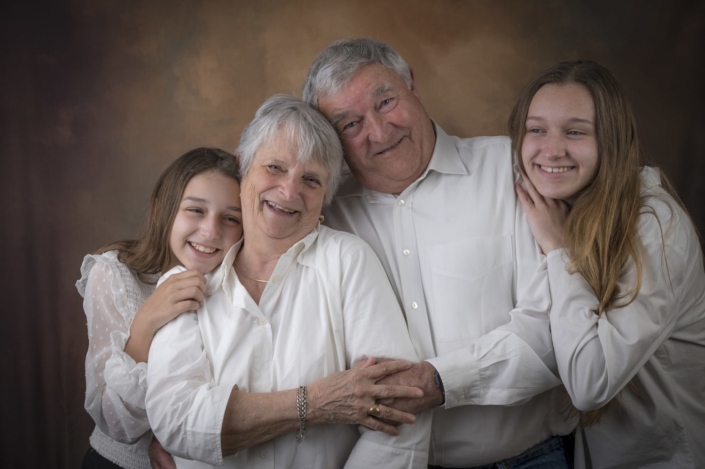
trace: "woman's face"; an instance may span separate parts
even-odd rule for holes
[[[172,252],[179,262],[187,268],[194,268],[205,274],[216,268],[222,261],[226,253],[242,237],[242,213],[240,201],[240,188],[237,181],[212,170],[195,176],[187,183],[170,233],[169,244]]]
[[[273,140],[262,144],[256,152],[252,163],[242,182],[243,219],[248,239],[269,240],[280,240],[287,249],[311,232],[318,222],[326,192],[329,172],[322,166],[310,160],[305,163],[297,161],[297,148],[280,132]]]
[[[551,84],[542,86],[534,96],[529,108],[526,121],[526,130],[521,149],[523,163],[528,177],[541,195],[549,198],[567,200],[573,198],[592,182],[599,167],[598,148],[595,130],[595,118],[594,105],[591,95],[584,86],[576,84],[556,85]]]

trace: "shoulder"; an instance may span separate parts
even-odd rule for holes
[[[86,287],[89,281],[104,281],[110,284],[115,295],[125,294],[129,294],[138,301],[144,301],[154,289],[153,285],[147,284],[141,281],[138,275],[118,259],[118,252],[114,250],[99,254],[90,254],[85,256],[81,268],[81,278],[77,281],[76,286],[80,294],[85,297]]]
[[[76,286],[81,295],[85,297],[85,292],[89,279],[96,280],[107,280],[112,282],[113,277],[120,277],[118,264],[121,264],[117,257],[117,251],[109,251],[101,254],[89,254],[84,257],[80,270],[81,272],[81,278],[77,281]]]
[[[690,217],[677,201],[661,186],[658,171],[652,168],[644,167],[641,173],[642,189],[641,193],[642,201],[638,226],[638,233],[644,244],[655,240],[667,246],[671,246],[686,253],[692,247],[699,247],[699,241]]]
[[[478,171],[484,175],[488,173],[498,175],[502,174],[514,176],[513,168],[514,166],[514,159],[510,138],[503,136],[495,136],[493,137],[484,137],[464,138],[453,137],[458,153],[460,159],[469,173],[477,173]]]
[[[318,270],[330,273],[340,271],[344,271],[353,264],[366,263],[370,257],[377,259],[370,246],[363,240],[357,236],[346,232],[340,231],[324,226],[320,226],[318,235],[314,243],[299,258],[300,262],[310,265],[315,265]]]
[[[490,137],[478,137],[468,138],[450,137],[452,138],[460,156],[464,160],[481,160],[479,161],[490,160],[487,162],[502,164],[511,163],[513,159],[511,141],[507,136],[492,136]]]
[[[453,139],[458,149],[468,152],[482,154],[493,153],[504,154],[511,153],[511,139],[506,136],[481,136],[471,138],[449,137]]]
[[[316,250],[322,254],[327,256],[337,253],[342,257],[361,250],[369,249],[368,244],[356,235],[342,231],[337,230],[321,225],[318,237],[316,241]]]

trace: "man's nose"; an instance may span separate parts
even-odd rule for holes
[[[367,125],[368,135],[369,140],[375,143],[386,143],[388,139],[388,133],[386,127],[386,122],[383,116],[373,113],[368,119]]]

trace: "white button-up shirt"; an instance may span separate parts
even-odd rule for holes
[[[552,251],[548,257],[549,278],[554,303],[550,316],[559,371],[571,396],[580,408],[597,408],[616,398],[599,425],[584,430],[593,468],[637,467],[642,468],[704,468],[705,463],[705,276],[699,240],[688,216],[660,186],[660,177],[654,169],[645,167],[642,171],[642,196],[646,197],[638,227],[638,235],[643,247],[643,277],[638,296],[627,306],[612,309],[597,317],[598,299],[583,277],[566,271],[566,253],[562,250]],[[625,266],[619,282],[620,292],[631,292],[636,279],[636,270],[631,259]],[[626,386],[631,381],[637,389]]]
[[[175,455],[178,467],[210,467],[214,465],[243,468],[328,468],[345,467],[421,468],[427,465],[431,412],[418,416],[415,425],[401,425],[401,436],[391,437],[380,432],[364,431],[361,438],[357,425],[319,425],[306,428],[306,439],[298,445],[293,432],[222,459],[220,435],[227,401],[234,385],[244,392],[268,392],[291,389],[310,384],[335,372],[348,369],[356,362],[370,356],[418,360],[400,310],[380,263],[368,245],[358,238],[319,226],[281,257],[257,305],[239,281],[232,264],[241,243],[235,245],[215,272],[208,275],[208,295],[197,312],[183,314],[162,328],[154,338],[149,357],[147,412],[155,433],[166,449]],[[161,278],[182,270],[177,267]]]
[[[446,408],[434,410],[430,463],[452,467],[477,466],[512,457],[551,436],[570,433],[576,422],[561,415],[568,398],[557,376],[548,321],[550,298],[544,258],[539,252],[514,191],[515,178],[510,140],[503,137],[464,139],[448,136],[436,125],[436,144],[427,171],[398,196],[376,192],[361,186],[352,176],[345,181],[325,216],[331,227],[357,234],[370,244],[381,260],[405,313],[411,337],[419,357],[432,363],[440,373],[446,392]]]

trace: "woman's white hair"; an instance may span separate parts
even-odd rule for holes
[[[241,178],[245,177],[253,161],[257,151],[263,143],[272,141],[279,136],[285,136],[289,143],[297,148],[297,161],[302,162],[313,161],[327,169],[328,179],[324,204],[330,203],[340,183],[343,164],[343,151],[337,133],[324,116],[307,104],[292,96],[276,95],[266,100],[257,111],[254,118],[243,130],[238,147],[235,152],[239,157]]]
[[[397,73],[411,89],[412,82],[410,69],[408,65],[398,53],[388,45],[374,38],[340,39],[332,43],[317,56],[310,68],[304,83],[302,93],[304,101],[318,110],[318,99],[335,95],[347,84],[362,66],[379,63]]]

